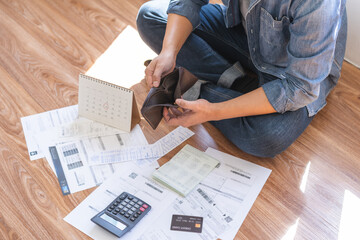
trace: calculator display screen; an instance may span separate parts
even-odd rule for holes
[[[103,213],[100,217],[104,220],[118,228],[118,229],[123,230],[127,227],[127,226],[119,221],[118,221],[104,213],[104,215]]]

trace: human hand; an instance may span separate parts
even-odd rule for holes
[[[175,62],[176,56],[173,54],[169,52],[161,52],[157,57],[152,60],[145,70],[145,78],[148,86],[151,87],[158,87],[160,83],[161,77],[162,77],[172,72],[175,67]]]
[[[176,99],[176,103],[181,109],[172,108],[168,109],[169,108],[164,108],[163,113],[164,118],[166,123],[172,126],[177,126],[179,125],[184,127],[188,127],[199,124],[204,122],[213,120],[212,117],[214,113],[213,108],[214,105],[206,100],[202,99],[199,99],[195,101],[188,101],[181,99]]]

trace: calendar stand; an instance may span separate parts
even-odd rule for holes
[[[135,98],[134,92],[130,89],[119,86],[105,81],[82,74],[79,74],[79,116],[83,117],[115,127],[121,130],[128,132],[140,121],[140,117]]]

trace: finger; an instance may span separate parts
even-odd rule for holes
[[[169,120],[170,120],[170,118],[168,110],[165,106],[163,109],[163,116],[166,122]]]
[[[184,109],[188,109],[190,110],[194,109],[194,101],[189,101],[182,99],[176,99],[176,102],[175,103],[180,107]]]
[[[152,61],[145,70],[145,78],[147,83],[149,87],[153,87],[153,79],[154,69],[156,65],[155,61]]]
[[[168,113],[168,116],[171,118],[175,118],[178,117],[174,114],[173,113],[171,109],[169,108],[167,109]]]
[[[152,86],[152,75],[145,75],[145,78],[147,86],[151,88]]]
[[[184,113],[176,108],[171,108],[172,113],[177,116],[179,116],[183,114]]]
[[[152,78],[154,87],[158,87],[159,86],[161,77],[163,73],[163,67],[157,66],[159,67],[155,68]]]
[[[189,116],[183,116],[183,115],[176,118],[174,118],[168,119],[170,120],[166,122],[166,123],[171,126],[181,126],[186,127],[190,126],[189,123]]]
[[[181,122],[181,117],[179,118],[171,118],[167,121],[166,122],[168,125],[173,126],[177,126],[181,125],[182,121]]]
[[[145,74],[145,78],[146,84],[149,88],[153,87],[151,85],[152,79],[151,81],[151,76],[146,76]]]

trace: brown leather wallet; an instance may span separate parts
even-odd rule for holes
[[[163,107],[176,107],[175,102],[176,98],[181,98],[182,94],[186,92],[197,80],[197,77],[192,74],[184,68],[180,67],[179,68],[175,68],[175,70],[161,79],[159,87],[155,87],[151,88],[147,96],[141,109],[141,113],[146,120],[151,126],[155,130],[159,124],[163,116]]]

